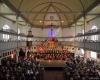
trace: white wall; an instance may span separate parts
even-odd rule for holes
[[[84,31],[84,27],[82,26],[76,26],[76,35],[78,33],[82,33]]]
[[[75,28],[73,27],[69,27],[71,28],[63,28],[63,29],[62,33],[63,37],[70,36],[74,36],[75,34]]]
[[[92,30],[90,29],[94,26],[97,26],[98,29],[100,29],[100,17],[99,17],[95,19],[86,24],[85,31],[86,32],[90,30]],[[85,28],[82,26],[76,26],[76,32],[78,33],[83,32],[81,31]]]
[[[43,32],[43,29],[41,28],[32,28],[32,32],[34,36],[39,36],[40,38],[43,34],[42,30]]]
[[[74,36],[75,34],[75,27],[71,27],[69,28],[62,28],[64,29],[60,28],[54,28],[53,31],[55,32],[56,36],[57,37],[61,37]],[[32,28],[33,34],[34,36],[47,37],[48,37],[48,32],[50,28],[42,28],[44,29],[40,28]],[[17,33],[17,30],[16,23],[14,23],[4,18],[0,17],[0,30],[3,26],[4,25],[6,24],[9,25],[11,29],[15,30]],[[99,30],[100,28],[100,18],[98,18],[88,23],[86,27],[86,31],[88,31],[93,27],[91,26],[95,26],[94,25],[98,27]],[[23,33],[27,35],[28,31],[30,28],[31,27],[26,26],[18,25],[21,33]],[[76,33],[82,33],[83,29],[83,26],[76,26]]]
[[[16,23],[8,20],[2,17],[0,17],[0,29],[2,29],[3,25],[7,24],[8,26],[9,24],[10,28],[17,32],[17,27]],[[21,33],[27,34],[27,32],[29,29],[29,27],[20,25],[18,25],[18,26],[21,31]]]
[[[74,36],[75,34],[75,30],[72,26],[71,28],[53,28],[53,30],[55,34],[56,37],[61,37]],[[32,28],[33,35],[35,36],[44,37],[48,37],[48,33],[50,30],[50,28],[42,28],[44,29],[40,28]]]
[[[64,29],[59,28],[55,28],[53,29],[56,34],[57,34],[56,37],[60,37],[73,36],[75,35],[75,27],[70,27],[68,28],[62,28]],[[33,33],[35,36],[39,36],[48,37],[48,29],[51,29],[49,28],[44,29],[38,28],[33,28]],[[86,26],[85,30],[86,28],[85,32],[89,31],[92,27],[93,26],[97,26],[98,29],[100,29],[100,17],[86,24]],[[82,33],[84,29],[84,28],[83,24],[82,26],[76,26],[76,35],[78,33]]]
[[[91,29],[93,25],[94,27],[94,25],[97,26],[98,29],[100,29],[100,17],[97,18],[88,23],[88,26],[86,28],[87,31]]]
[[[1,30],[4,25],[8,25],[10,28],[11,29],[12,29],[17,32],[17,24],[14,22],[8,20],[2,17],[0,17],[0,28]],[[23,33],[27,35],[28,33],[28,31],[30,27],[19,25],[18,24],[18,28],[19,28],[21,33]],[[2,38],[2,34],[0,34],[0,41]]]

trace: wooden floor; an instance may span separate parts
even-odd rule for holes
[[[63,68],[65,65],[65,61],[59,60],[37,60],[41,63],[40,64],[44,66],[45,72],[44,70],[42,80],[65,80],[64,77],[64,73]]]
[[[64,75],[63,71],[46,71],[44,72],[44,76],[43,80],[66,80],[64,79]]]

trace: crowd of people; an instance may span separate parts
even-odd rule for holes
[[[69,55],[69,54],[74,56],[73,53],[34,53],[30,55],[37,59],[50,60],[65,60],[67,58],[65,57]]]
[[[0,66],[0,80],[41,80],[39,79],[43,77],[41,76],[43,68],[40,67],[40,63],[32,59],[25,59],[18,62],[17,62],[14,60],[10,58],[6,59],[3,60],[1,65]]]
[[[100,80],[100,69],[94,60],[86,59],[88,60],[84,61],[84,58],[76,57],[77,58],[68,57],[66,61],[65,74],[66,80]]]
[[[11,58],[3,59],[0,66],[0,80],[43,80],[43,73],[44,69],[36,59],[53,60],[62,60],[66,61],[66,65],[64,71],[66,80],[100,80],[100,69],[97,64],[94,60],[89,60],[91,59],[84,60],[84,58],[77,56],[79,57],[74,57],[74,54],[72,53],[67,53],[69,52],[65,53],[34,53],[30,52],[29,56],[27,58],[23,58],[24,55],[20,55],[21,57],[17,63],[16,60],[15,60]]]

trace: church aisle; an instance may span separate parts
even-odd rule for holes
[[[47,71],[47,69],[44,73],[44,79],[42,80],[66,80],[64,79],[64,75],[63,71],[55,70],[57,71],[53,70],[51,70]]]

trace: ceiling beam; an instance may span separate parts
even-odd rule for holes
[[[45,28],[51,28],[51,26],[50,25],[46,25],[43,27],[43,25],[33,25],[35,26],[31,28],[42,28],[42,29]],[[58,25],[54,25],[53,28],[60,28],[58,27],[63,28],[67,28],[74,27],[74,26],[62,25],[63,26]],[[76,25],[79,26],[81,25]],[[21,24],[21,23],[20,22],[20,24]]]
[[[5,15],[15,15],[16,16],[18,14],[14,13],[10,13],[0,12],[0,14]]]
[[[100,4],[100,0],[95,0],[95,2],[88,7],[85,11],[85,15],[86,14],[98,5]],[[75,20],[75,21],[67,25],[69,26],[77,22],[80,18],[84,16],[84,12],[83,14],[80,14]]]
[[[10,21],[15,23],[16,21],[9,18],[1,14],[0,15],[0,16]],[[27,26],[25,25],[20,23],[20,21],[17,23],[20,25]],[[25,22],[24,20],[23,22]]]
[[[65,22],[65,20],[50,20],[48,19],[48,20],[43,20],[43,19],[34,19],[33,21],[39,21],[41,24],[43,21],[61,21],[63,23]],[[23,22],[23,20],[18,22]],[[24,22],[26,22],[24,21]]]
[[[61,14],[59,13],[63,14],[68,13],[66,14],[71,14],[82,13],[81,11],[62,11],[58,12],[47,12],[52,14],[56,13],[58,13]],[[33,11],[19,11],[23,14],[45,14],[46,12]]]
[[[90,15],[91,16],[95,16],[100,15],[100,13],[88,13],[86,14],[87,16]]]
[[[33,12],[30,12],[28,13],[28,12],[22,12],[17,9],[10,2],[9,0],[2,0],[6,5],[9,6],[13,11],[16,12],[15,15],[21,16],[27,23],[31,24],[33,26],[33,23],[30,22],[25,16],[23,16],[24,13],[29,14],[29,13],[32,13],[33,14]],[[87,14],[91,10],[100,3],[100,0],[95,0],[95,2],[89,6],[85,11],[86,14],[88,15],[97,15],[97,14],[90,14],[91,13]],[[72,12],[57,12],[63,14],[64,13],[65,14],[65,13],[68,14],[68,13],[71,14],[71,13],[81,13],[75,20],[75,21],[67,25],[70,26],[76,22],[83,16],[82,12],[74,12],[73,10]],[[40,12],[34,12],[34,13],[36,13],[36,14],[41,14],[42,13],[42,14],[46,12],[42,12],[40,13]],[[50,12],[50,13],[54,13],[54,12]],[[57,13],[56,11],[55,13]],[[11,13],[9,15],[11,15]],[[7,15],[5,14],[5,15]],[[98,15],[99,15],[99,14]]]
[[[15,22],[15,21],[6,17],[0,13],[0,16],[10,21]]]
[[[93,18],[87,21],[88,24],[89,22],[94,20],[100,17],[100,15],[96,16]]]
[[[2,15],[18,15],[16,13],[5,13],[5,12],[0,12],[0,14],[2,14]],[[47,13],[50,13],[50,14],[66,14],[64,12],[47,12]],[[91,15],[92,16],[92,15],[100,15],[100,13],[87,13],[86,15]],[[46,12],[43,12],[41,13],[41,12],[33,13],[33,14],[45,14]],[[71,14],[70,12],[69,14]],[[27,14],[27,13],[24,13]],[[22,13],[21,13],[22,14]],[[67,14],[67,13],[66,13]]]

